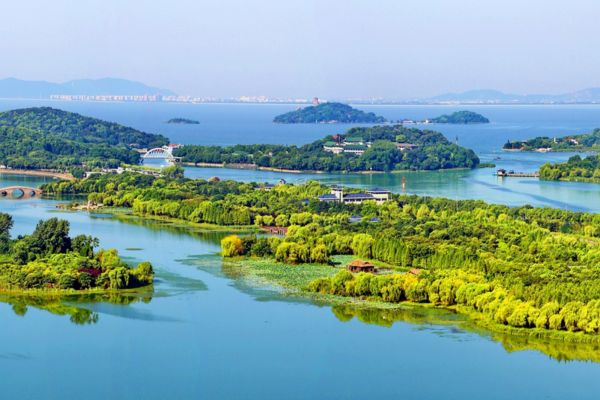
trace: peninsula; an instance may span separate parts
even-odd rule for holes
[[[468,111],[458,111],[451,114],[447,114],[434,118],[433,118],[428,121],[432,123],[445,124],[485,124],[491,122],[487,118],[480,114],[474,112]]]
[[[439,132],[409,128],[398,125],[383,125],[371,127],[350,128],[346,133],[328,136],[323,139],[300,147],[279,145],[238,145],[226,147],[213,146],[186,145],[174,150],[174,156],[181,157],[183,162],[195,164],[211,163],[225,165],[243,165],[255,168],[268,168],[297,171],[354,172],[387,172],[397,170],[433,170],[459,168],[474,168],[478,166],[479,159],[472,150],[467,149],[450,142]]]
[[[270,188],[232,181],[146,178],[140,180],[133,174],[126,173],[119,175],[105,175],[76,181],[46,184],[43,188],[48,193],[88,194],[89,201],[129,208],[137,215],[224,226],[252,226],[278,235],[232,235],[222,239],[222,254],[234,263],[244,264],[250,271],[263,271],[262,279],[280,285],[301,294],[339,303],[359,301],[374,307],[393,306],[401,303],[428,304],[456,310],[492,330],[523,335],[556,337],[566,341],[595,342],[600,341],[600,303],[597,299],[600,283],[596,268],[600,250],[600,235],[594,214],[543,208],[501,206],[473,200],[457,200],[389,194],[377,189],[371,189],[372,199],[359,190],[337,187],[330,188],[315,182],[299,185],[283,184]],[[348,193],[348,202],[342,200],[341,191]]]
[[[115,168],[123,164],[139,164],[140,154],[136,149],[158,147],[168,143],[168,139],[164,136],[146,133],[129,127],[49,107],[39,107],[0,112],[0,139],[4,145],[0,148],[0,164],[13,169],[57,169],[62,170],[85,166],[90,169],[95,167]]]
[[[386,122],[385,118],[378,116],[371,112],[365,112],[354,108],[345,104],[332,102],[330,103],[323,103],[313,106],[306,107],[277,116],[273,119],[275,123],[295,124],[300,123],[382,123]]]
[[[503,145],[503,149],[509,151],[526,151],[549,152],[553,151],[564,152],[579,152],[596,151],[600,150],[600,129],[596,128],[593,132],[585,134],[563,136],[558,138],[542,137],[538,137],[523,141],[508,141]]]

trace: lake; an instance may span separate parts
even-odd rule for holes
[[[595,399],[600,388],[600,364],[587,361],[566,361],[571,358],[600,358],[600,349],[548,343],[522,343],[522,339],[497,337],[478,331],[456,314],[407,308],[392,313],[333,308],[286,296],[274,289],[257,287],[227,272],[217,254],[222,233],[192,232],[167,225],[136,220],[120,220],[107,215],[58,211],[54,200],[16,200],[0,199],[0,211],[10,213],[15,218],[14,236],[31,232],[39,220],[56,216],[70,221],[73,234],[86,233],[99,237],[102,247],[114,247],[131,262],[150,260],[158,273],[154,292],[101,301],[70,298],[42,304],[32,299],[0,298],[0,317],[5,328],[0,331],[0,373],[3,378],[3,397],[27,399],[50,398],[129,399],[215,398],[224,399],[366,399],[374,398],[465,399],[565,399]],[[296,106],[51,103],[55,106],[163,133],[183,143],[227,143],[262,141],[304,143],[341,128],[337,126],[271,126],[269,116]],[[488,201],[516,205],[526,203],[595,211],[598,207],[598,184],[544,183],[529,179],[497,179],[489,168],[481,170],[407,174],[407,192],[459,198],[482,198]],[[534,136],[547,131],[549,135],[586,131],[595,127],[599,107],[467,107],[498,121],[486,127],[440,127],[448,137],[459,135],[460,144],[471,143],[483,157],[492,157],[510,133],[512,139]],[[398,179],[403,175],[284,175],[290,182],[316,178],[328,183],[340,182],[357,186],[387,186],[401,192]],[[216,169],[186,169],[188,176],[218,176],[246,180],[278,181],[283,174],[253,171]],[[389,117],[423,118],[454,109],[447,107],[380,107],[363,107]],[[564,154],[501,153],[502,161],[529,171],[550,158],[565,159]],[[17,184],[38,185],[43,180],[0,175],[1,186]],[[196,126],[163,126],[162,121],[174,117],[188,117],[202,121]],[[3,109],[42,103],[1,101]]]
[[[304,144],[337,132],[343,132],[352,125],[316,124],[275,124],[271,122],[274,116],[295,109],[298,105],[282,104],[193,104],[71,102],[19,100],[0,100],[0,110],[36,106],[50,106],[117,122],[150,132],[164,134],[177,144],[230,145],[240,143]],[[528,204],[538,206],[559,207],[576,211],[600,211],[600,185],[541,181],[529,178],[511,178],[499,179],[494,175],[495,169],[481,169],[468,171],[412,172],[397,174],[374,174],[370,175],[342,174],[289,174],[264,171],[208,168],[186,168],[186,176],[205,179],[215,176],[225,179],[276,183],[282,178],[290,182],[300,182],[312,179],[320,180],[327,184],[339,183],[362,188],[376,186],[384,187],[398,193],[402,192],[402,176],[406,179],[405,193],[446,197],[454,199],[477,199],[513,206]],[[474,150],[484,162],[495,162],[498,168],[527,172],[536,171],[542,163],[566,161],[573,153],[553,153],[547,154],[502,152],[501,147],[508,139],[517,140],[540,136],[560,136],[591,131],[600,125],[600,105],[510,106],[390,106],[382,105],[374,106],[360,105],[359,108],[374,112],[392,120],[407,118],[419,120],[467,108],[482,114],[492,121],[488,125],[453,125],[433,124],[419,127],[441,131],[450,139]],[[198,120],[198,125],[166,124],[172,117],[183,117]]]

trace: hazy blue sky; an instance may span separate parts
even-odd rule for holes
[[[172,89],[179,93],[213,96],[265,95],[273,96],[368,97],[408,98],[476,88],[492,88],[519,93],[553,93],[600,85],[600,59],[598,25],[600,18],[600,1],[594,0],[303,0],[189,0],[73,0],[3,1],[0,17],[0,76],[61,81],[79,78],[122,77]]]

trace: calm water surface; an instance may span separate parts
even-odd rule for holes
[[[599,350],[548,344],[525,344],[474,332],[455,314],[409,310],[391,314],[334,309],[283,296],[274,290],[257,288],[226,273],[217,255],[220,234],[188,233],[173,227],[135,221],[119,221],[109,216],[57,211],[53,200],[0,200],[0,211],[11,213],[16,221],[13,235],[30,233],[39,219],[56,216],[70,220],[73,233],[90,233],[100,238],[103,247],[116,247],[129,261],[151,260],[158,274],[154,292],[99,302],[71,299],[41,305],[33,299],[0,298],[0,369],[3,398],[171,399],[175,398],[274,399],[366,399],[373,398],[466,399],[595,399],[600,388],[600,364],[582,361],[560,361],[556,359],[600,357]],[[277,143],[304,143],[344,128],[337,126],[275,126],[269,122],[272,116],[295,107],[289,106],[50,103],[58,107],[131,125],[148,131],[165,133],[176,142],[214,144],[266,142]],[[495,121],[487,127],[431,127],[476,150],[484,161],[499,156],[498,165],[518,170],[534,170],[544,161],[567,159],[565,154],[499,154],[497,148],[507,139],[581,132],[599,126],[597,106],[567,107],[469,107]],[[478,198],[511,205],[530,204],[598,211],[599,185],[539,182],[531,179],[498,179],[489,170],[406,173],[407,193],[438,195],[453,198]],[[187,169],[187,175],[197,177],[217,176],[250,181],[263,181],[319,179],[327,183],[339,182],[360,187],[385,186],[401,192],[401,175],[303,175],[220,169]],[[449,107],[364,107],[390,118],[423,118],[454,110]],[[200,119],[200,126],[168,126],[162,121],[179,116]],[[35,185],[42,181],[0,175],[0,185],[26,184]],[[0,101],[0,110],[43,103]],[[516,351],[525,347],[545,349]]]
[[[141,398],[148,399],[194,398],[259,399],[271,398],[324,399],[407,398],[438,399],[488,398],[493,399],[528,399],[596,398],[599,383],[600,364],[578,361],[560,362],[536,350],[509,352],[506,348],[520,348],[460,328],[461,318],[448,313],[426,313],[422,310],[407,310],[398,315],[364,315],[352,318],[352,310],[337,310],[286,297],[274,291],[256,288],[228,276],[221,268],[221,259],[216,255],[220,234],[187,233],[174,228],[140,221],[122,222],[108,216],[56,211],[54,200],[1,200],[0,211],[11,213],[15,219],[14,235],[30,232],[39,219],[56,216],[70,220],[73,234],[91,233],[100,238],[103,247],[116,247],[131,262],[150,260],[157,269],[157,282],[153,295],[145,294],[127,304],[68,301],[62,303],[64,315],[57,315],[57,306],[33,305],[26,300],[0,299],[0,318],[5,328],[0,331],[0,373],[3,378],[3,395],[7,398],[70,398],[113,399]],[[92,314],[92,323],[77,324],[71,316],[78,308]]]

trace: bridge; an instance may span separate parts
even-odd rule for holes
[[[179,145],[170,145],[148,150],[142,157],[143,160],[150,159],[165,159],[171,162],[176,162],[180,161],[180,157],[174,157],[172,153],[174,149],[179,147]]]
[[[0,188],[0,197],[3,198],[23,199],[34,198],[40,198],[42,195],[42,190],[38,188],[35,188],[23,186],[10,186],[8,187]]]

